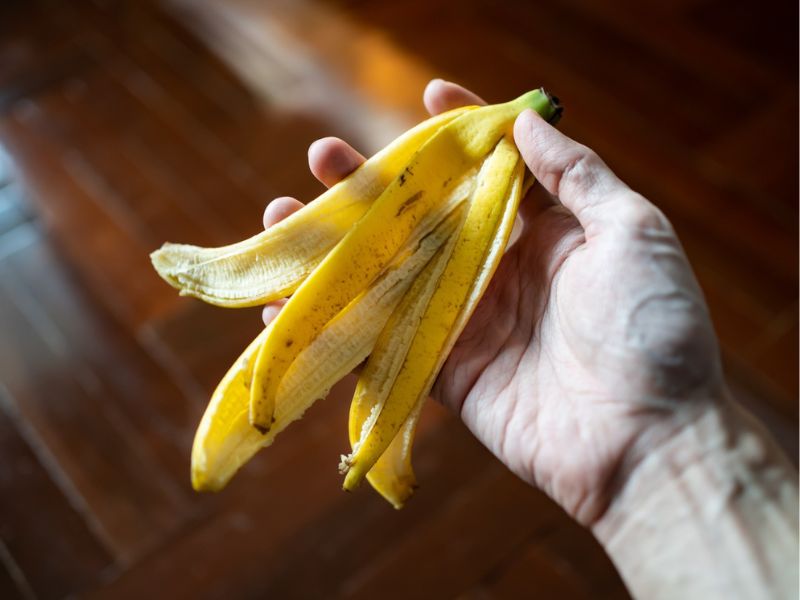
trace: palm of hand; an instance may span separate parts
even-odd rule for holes
[[[521,478],[544,489],[581,522],[589,524],[599,518],[609,501],[616,473],[632,445],[666,414],[681,406],[673,399],[699,393],[720,382],[714,335],[700,291],[675,236],[658,211],[628,191],[609,201],[620,203],[619,219],[588,239],[577,219],[562,206],[528,197],[520,212],[526,222],[519,240],[507,251],[484,298],[455,346],[437,382],[433,395],[460,413],[468,427]]]

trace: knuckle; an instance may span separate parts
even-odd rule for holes
[[[637,193],[631,192],[618,200],[615,212],[617,220],[624,228],[634,232],[662,232],[671,231],[671,226],[668,220],[661,210]]]
[[[553,190],[560,196],[568,187],[570,192],[583,193],[591,188],[596,182],[600,171],[603,167],[603,163],[595,152],[583,145],[576,145],[563,155],[555,158],[551,164],[550,173],[554,180]]]

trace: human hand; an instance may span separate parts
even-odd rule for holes
[[[464,422],[489,449],[523,479],[545,490],[580,522],[590,526],[602,516],[620,482],[644,456],[721,395],[722,379],[716,339],[703,298],[679,243],[667,220],[653,205],[622,183],[594,153],[555,130],[530,110],[517,118],[514,138],[529,169],[553,197],[535,191],[520,203],[520,237],[509,247],[487,291],[446,361],[431,395],[462,415]],[[365,159],[340,139],[328,138],[315,142],[309,150],[309,169],[328,187],[347,175]],[[483,101],[461,87],[437,80],[428,85],[423,101],[431,114]],[[267,227],[303,206],[296,199],[278,198],[268,206],[263,219]],[[264,307],[265,323],[274,318],[283,302]]]

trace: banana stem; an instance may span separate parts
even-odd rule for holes
[[[550,113],[549,116],[544,117],[550,125],[555,125],[561,118],[563,111],[563,106],[561,105],[558,97],[550,93],[542,87],[540,89],[541,93],[545,95],[548,101]]]
[[[511,104],[519,106],[519,112],[529,108],[535,111],[547,121],[553,125],[560,119],[563,109],[557,97],[549,93],[543,87],[526,93],[511,102]]]

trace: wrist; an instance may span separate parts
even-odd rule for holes
[[[694,597],[699,592],[730,597],[782,597],[781,591],[797,587],[797,488],[795,471],[756,423],[728,398],[697,404],[692,413],[680,415],[676,421],[650,432],[638,440],[607,510],[593,526],[595,535],[605,547],[636,594],[644,596]],[[658,581],[658,586],[641,589]],[[652,569],[660,571],[655,578]]]
[[[610,501],[602,516],[592,526],[592,530],[601,543],[610,543],[632,527],[637,520],[649,515],[645,507],[653,503],[659,503],[668,490],[680,485],[687,473],[703,464],[719,448],[725,445],[725,431],[723,414],[730,409],[726,403],[712,400],[702,402],[690,408],[691,412],[676,414],[651,426],[638,436],[623,460],[615,479],[611,484]]]

